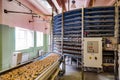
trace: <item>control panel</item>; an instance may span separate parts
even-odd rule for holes
[[[88,41],[87,44],[87,53],[98,53],[98,41]]]
[[[100,68],[102,68],[102,38],[84,38],[84,59],[83,57],[84,61],[84,66],[87,67]]]

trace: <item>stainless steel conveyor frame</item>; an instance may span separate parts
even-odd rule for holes
[[[59,74],[58,73],[60,69],[59,70],[60,61],[59,60],[57,61],[52,65],[43,71],[42,74],[41,74],[34,80],[49,80],[47,79],[54,80],[53,78],[56,77],[52,75],[54,75]],[[56,72],[57,70],[57,73]],[[55,73],[56,74],[54,74],[54,73]],[[50,78],[51,78],[52,79],[50,79]]]

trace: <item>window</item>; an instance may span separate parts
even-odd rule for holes
[[[43,32],[37,32],[37,47],[43,46]]]
[[[34,32],[30,30],[16,27],[15,32],[15,50],[20,50],[27,49],[34,46]]]

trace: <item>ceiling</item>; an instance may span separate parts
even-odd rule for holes
[[[84,7],[88,7],[103,6],[112,6],[115,2],[117,0],[75,0],[75,2],[76,8],[71,8],[72,2],[72,0],[18,0],[21,1],[27,2],[28,5],[28,3],[31,4],[34,8],[34,10],[32,11],[38,10],[36,12],[40,13],[38,14],[47,15],[52,15],[52,7],[53,7],[55,12],[57,13],[61,13],[62,12],[62,8],[65,10],[63,11],[68,11],[74,9],[78,9]]]

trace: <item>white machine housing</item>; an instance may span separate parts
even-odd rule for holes
[[[23,55],[22,53],[22,58],[21,63],[23,63],[29,60],[29,53],[24,53]]]
[[[102,38],[84,38],[84,59],[83,57],[84,63],[84,67],[98,68],[102,68]]]
[[[14,67],[21,63],[22,59],[22,53],[20,52],[13,52],[12,61],[12,65],[10,66]]]
[[[39,56],[42,56],[43,54],[43,50],[39,50]]]

